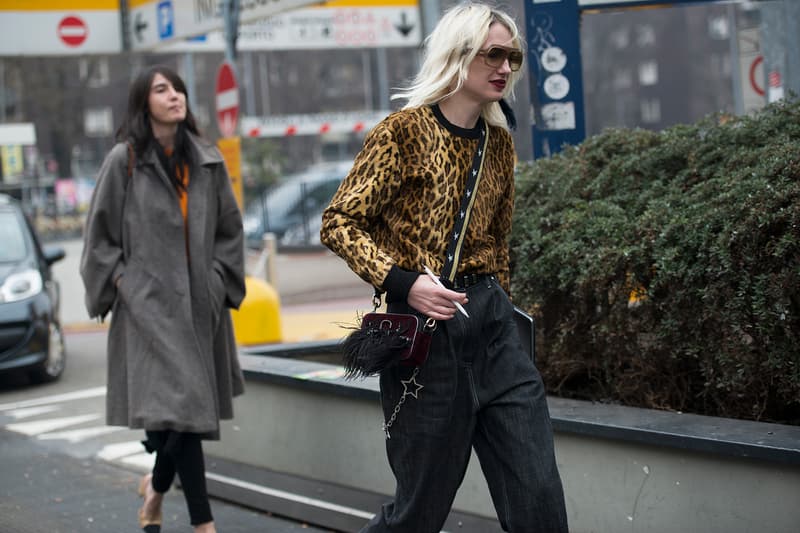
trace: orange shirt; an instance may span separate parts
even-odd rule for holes
[[[189,168],[185,163],[179,171],[179,178],[183,186],[184,187],[176,187],[176,192],[178,196],[180,208],[184,219],[184,232],[187,260],[189,257],[189,243],[188,234],[189,230],[187,221],[188,217],[188,195],[189,173]],[[165,149],[165,152],[168,157],[172,155],[172,149]]]
[[[176,193],[177,191],[180,206],[185,223],[186,223],[188,214],[188,195],[189,173],[188,165],[184,164],[182,169],[180,169],[178,177],[183,185],[182,188],[176,186]],[[173,154],[173,149],[165,149],[165,153],[169,157]]]
[[[177,189],[181,209],[185,223],[186,223],[188,214],[188,195],[189,173],[188,165],[184,164],[179,173],[179,177],[184,187]]]

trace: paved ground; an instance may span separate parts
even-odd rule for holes
[[[2,475],[0,475],[0,533],[122,533],[139,531],[136,520],[136,512],[141,504],[136,492],[139,474],[96,459],[79,460],[56,453],[35,441],[0,428],[0,455],[3,459]],[[320,533],[327,531],[304,523],[272,516],[214,499],[212,508],[220,533]],[[162,533],[188,533],[192,532],[182,493],[172,489],[164,500]]]

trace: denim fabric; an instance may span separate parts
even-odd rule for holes
[[[380,378],[381,398],[385,420],[389,420],[405,390],[417,393],[417,397],[408,394],[390,428],[386,442],[387,456],[397,483],[395,495],[361,531],[374,532],[435,533],[441,530],[465,473],[473,446],[479,459],[501,526],[511,533],[560,533],[568,530],[562,485],[555,461],[552,429],[540,374],[520,344],[513,317],[513,305],[493,277],[467,289],[469,319],[459,314],[452,320],[438,323],[429,356],[412,383],[402,383],[412,378],[413,368],[405,366],[393,367],[383,372]],[[392,304],[390,312],[413,312],[404,304]]]

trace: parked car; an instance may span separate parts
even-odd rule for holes
[[[306,171],[286,177],[279,185],[269,190],[260,198],[250,203],[243,216],[244,229],[247,245],[252,248],[261,248],[264,233],[272,232],[280,244],[286,230],[295,226],[307,224],[322,211],[329,202],[341,182],[352,166],[353,161],[346,161],[322,163],[311,167]]]
[[[321,209],[319,209],[310,214],[305,221],[301,222],[290,227],[285,231],[279,241],[280,245],[286,247],[318,246],[321,245],[320,233],[322,222],[322,214],[327,204]]]
[[[0,372],[19,370],[27,372],[32,382],[46,382],[58,379],[65,368],[66,352],[59,312],[59,284],[52,276],[51,265],[65,257],[64,248],[55,246],[42,247],[33,226],[25,215],[20,204],[8,195],[0,194]]]

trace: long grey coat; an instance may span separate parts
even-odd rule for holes
[[[198,166],[191,168],[188,189],[188,246],[184,234],[184,223],[176,192],[152,149],[136,160],[131,177],[128,173],[128,151],[125,143],[115,145],[101,167],[87,218],[80,269],[86,292],[86,306],[90,316],[102,318],[111,310],[112,316],[108,338],[107,424],[154,430],[172,430],[200,433],[211,439],[219,438],[219,420],[233,418],[232,397],[244,391],[229,308],[238,308],[245,294],[242,220],[219,150],[202,139],[191,136]]]

